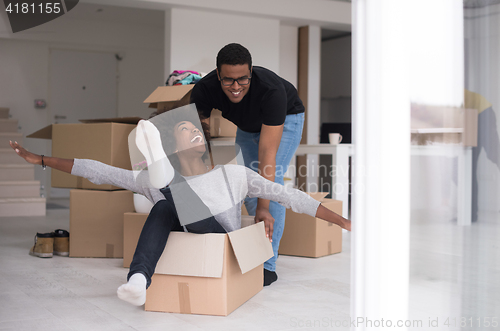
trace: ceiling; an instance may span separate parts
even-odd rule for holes
[[[464,0],[464,8],[477,8],[484,7],[496,4],[500,4],[500,0]]]
[[[84,20],[98,22],[108,22],[129,24],[131,23],[139,25],[146,25],[162,27],[164,25],[165,15],[164,11],[138,8],[113,6],[80,2],[78,5],[78,10],[73,10],[67,13],[73,19]]]
[[[464,8],[477,8],[489,6],[489,5],[500,4],[500,0],[463,0],[464,6]],[[349,2],[353,2],[350,0],[330,0],[332,1]]]

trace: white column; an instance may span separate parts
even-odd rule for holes
[[[408,2],[399,0],[354,0],[353,5],[353,176],[352,236],[351,291],[351,318],[358,321],[356,330],[380,329],[405,330],[394,326],[397,320],[406,320],[408,312],[410,186],[410,104],[408,86],[406,43],[408,37],[405,33],[409,14],[406,8]],[[379,322],[378,327],[366,323],[367,319]],[[394,324],[387,325],[388,319]],[[383,318],[386,324],[380,324]]]
[[[332,179],[332,197],[333,199],[342,201],[342,217],[349,219],[349,160],[351,145],[345,144],[339,144],[335,149],[335,151],[332,157],[333,174]]]
[[[164,41],[164,81],[166,81],[172,71],[171,66],[171,48],[172,30],[171,25],[172,27],[172,13],[171,9],[165,10]]]
[[[309,26],[308,47],[308,69],[307,116],[307,143],[311,145],[319,144],[320,108],[320,93],[321,71],[321,67],[320,63],[321,59],[321,28],[318,26]],[[308,169],[307,174],[307,185],[308,191],[315,191],[318,187],[318,176],[317,171],[319,164],[319,155],[307,155],[307,165]]]
[[[467,226],[471,225],[472,209],[471,205],[472,197],[472,147],[463,147],[457,159],[458,164],[457,197],[457,224],[463,226]]]

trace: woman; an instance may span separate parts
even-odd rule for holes
[[[138,306],[144,304],[146,297],[146,290],[149,286],[158,260],[163,252],[170,231],[187,231],[195,233],[225,233],[240,228],[240,218],[241,204],[246,196],[273,200],[297,212],[321,218],[350,230],[350,222],[326,208],[303,192],[293,189],[288,189],[265,179],[250,169],[237,165],[211,165],[210,153],[196,112],[187,111],[190,106],[186,106],[166,112],[148,121],[140,121],[136,130],[131,133],[136,146],[129,143],[131,159],[138,154],[133,151],[137,146],[146,159],[150,171],[131,171],[110,166],[94,160],[74,159],[65,159],[37,155],[29,152],[16,142],[9,142],[12,148],[29,163],[45,166],[86,178],[96,184],[110,184],[142,194],[155,204],[150,213],[141,233],[128,276],[128,282],[119,287],[117,293],[119,298]],[[266,228],[266,236],[272,239],[272,222]],[[156,188],[164,184],[169,186],[160,189]]]

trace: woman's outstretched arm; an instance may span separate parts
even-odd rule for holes
[[[351,221],[337,214],[320,204],[318,208],[316,213],[316,217],[320,218],[329,222],[332,223],[336,224],[345,229],[349,231],[351,231]]]
[[[146,196],[151,201],[156,200],[151,194],[149,180],[147,180],[147,172],[142,171],[134,176],[134,171],[119,168],[108,165],[101,162],[87,159],[66,159],[44,156],[43,159],[45,165],[55,169],[69,173],[73,175],[82,177],[87,179],[93,183],[98,185],[105,184],[109,184],[129,190]],[[11,147],[15,150],[17,154],[25,159],[28,163],[42,165],[42,159],[40,155],[29,152],[16,142],[10,142]]]
[[[278,184],[267,180],[253,171],[245,167],[248,186],[248,195],[251,197],[262,197],[279,203],[287,208],[292,210],[298,213],[302,213],[325,220],[325,221],[336,224],[345,229],[351,231],[351,221],[342,217],[325,207],[305,193],[296,189],[288,189],[284,186]]]
[[[74,159],[64,159],[55,157],[43,156],[43,164],[54,169],[69,173],[71,174],[72,169],[74,164]],[[19,144],[15,142],[10,141],[10,146],[15,150],[18,155],[24,159],[29,163],[38,165],[42,165],[42,156],[30,152],[25,149]]]

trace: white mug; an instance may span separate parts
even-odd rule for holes
[[[335,145],[337,145],[341,143],[342,139],[342,135],[341,135],[338,133],[329,133],[329,140],[330,144]]]

